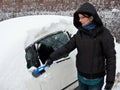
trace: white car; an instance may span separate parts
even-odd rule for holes
[[[27,66],[28,70],[32,68],[33,66],[37,68],[43,66],[48,58],[50,54],[65,44],[70,40],[72,34],[67,30],[63,30],[57,29],[53,30],[47,29],[49,30],[41,30],[38,32],[31,35],[31,34],[29,35],[25,45],[26,57]],[[49,67],[47,67],[43,73],[36,78],[37,79],[39,80],[40,88],[40,90],[73,90],[78,86],[77,79],[77,74],[76,70],[75,63],[76,50],[75,50],[68,55],[65,55],[63,56],[59,59],[53,62],[53,64]]]

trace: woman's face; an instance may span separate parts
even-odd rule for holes
[[[93,21],[93,16],[87,17],[83,16],[82,14],[78,14],[79,18],[79,22],[81,22],[82,26],[86,25],[92,21]]]

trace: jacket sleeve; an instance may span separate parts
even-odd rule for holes
[[[52,61],[53,59],[53,61],[58,59],[63,56],[70,53],[70,52],[76,48],[76,45],[75,34],[70,40],[68,43],[63,46],[59,48],[51,54],[49,55],[51,56],[49,56]]]
[[[103,50],[106,61],[105,64],[106,62],[106,83],[108,84],[109,83],[114,84],[116,69],[116,53],[115,48],[114,39],[110,32],[107,30],[106,29],[103,39]]]

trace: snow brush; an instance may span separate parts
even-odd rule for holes
[[[46,69],[47,65],[44,65],[40,67],[34,70],[33,70],[32,74],[34,77],[38,77],[39,76],[45,72],[45,67]]]

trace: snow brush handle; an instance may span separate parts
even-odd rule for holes
[[[39,76],[45,72],[45,67],[46,69],[47,65],[44,65],[36,69],[32,72],[32,74],[34,77],[38,77]]]

